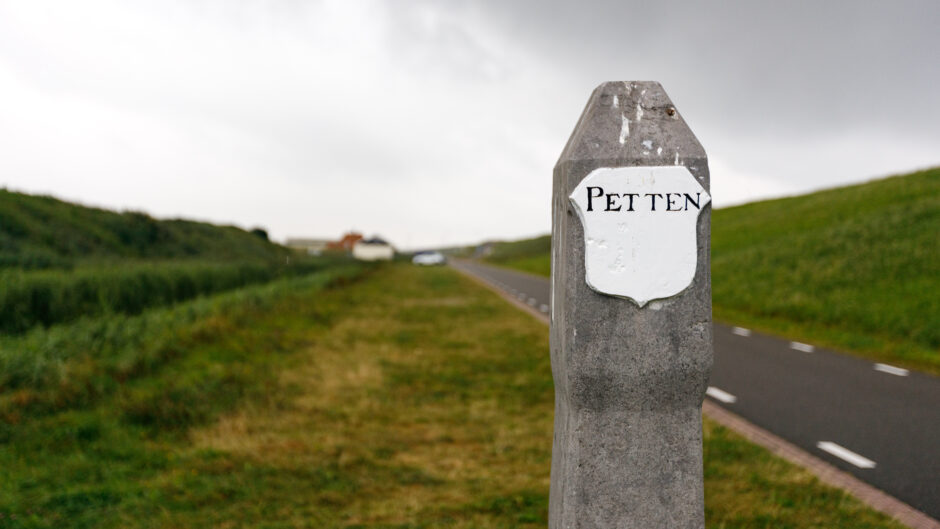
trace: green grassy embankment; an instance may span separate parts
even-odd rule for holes
[[[288,249],[269,242],[263,230],[246,231],[236,228],[179,220],[156,220],[140,213],[119,213],[67,203],[49,197],[33,196],[0,190],[0,335],[20,334],[36,326],[48,326],[108,314],[136,314],[147,309],[289,276],[306,274],[334,264],[334,260],[292,254]]]
[[[712,270],[714,317],[719,320],[940,375],[940,263],[940,168],[925,171],[796,197],[758,202],[714,211],[712,225]],[[545,237],[495,246],[489,262],[547,276],[550,269],[549,240]]]
[[[357,282],[330,287],[344,273],[336,270],[278,282],[105,323],[66,339],[69,326],[58,327],[71,352],[65,357],[21,355],[21,362],[34,364],[15,381],[0,381],[0,527],[132,527],[493,528],[544,527],[546,523],[552,430],[553,394],[545,326],[449,268],[420,268],[401,264],[385,266]],[[709,528],[900,528],[895,523],[708,420],[705,424],[706,514]]]
[[[222,226],[179,219],[158,220],[139,212],[116,212],[69,203],[51,197],[30,195],[0,189],[0,268],[68,268],[83,261],[198,259],[228,261],[282,261],[289,253],[288,249],[269,242],[263,230],[250,232],[231,226]]]
[[[545,235],[538,237],[509,242],[502,241],[492,243],[490,254],[484,259],[492,263],[543,276],[550,277],[551,267],[551,235]]]
[[[290,264],[254,261],[225,263],[214,261],[154,261],[88,264],[69,270],[0,270],[0,334],[19,334],[35,326],[48,326],[78,319],[113,314],[136,314],[148,308],[167,305],[197,297],[273,280],[280,277],[301,275],[325,268],[339,261],[325,258],[306,258]]]
[[[940,181],[940,168],[908,175],[796,197],[761,202],[715,211],[713,219],[712,267],[716,318],[850,351],[862,355],[940,374]]]

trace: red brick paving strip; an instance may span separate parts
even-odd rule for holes
[[[735,414],[705,399],[703,406],[703,413],[716,422],[732,430],[746,439],[767,449],[774,454],[811,472],[823,483],[846,491],[870,507],[889,516],[913,529],[940,529],[940,522],[849,474],[816,457],[787,441],[749,422]],[[529,313],[544,324],[550,324],[550,317],[536,310],[486,281],[463,269],[454,267],[470,279],[493,291],[517,307]]]
[[[748,440],[765,448],[774,454],[792,463],[807,469],[825,484],[845,490],[864,503],[877,510],[914,529],[940,529],[940,522],[849,474],[814,456],[783,439],[753,424],[710,401],[706,400],[703,404],[703,413],[716,422],[734,431]]]

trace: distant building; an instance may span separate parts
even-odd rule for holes
[[[352,252],[353,249],[356,243],[363,239],[362,233],[350,232],[345,234],[341,240],[328,243],[327,248],[328,250],[335,251]]]
[[[395,252],[393,247],[389,243],[382,239],[374,236],[373,238],[360,240],[354,244],[352,252],[353,257],[360,260],[372,261],[379,260],[391,260],[394,256]]]
[[[324,239],[292,238],[287,238],[286,246],[297,251],[305,253],[309,255],[319,255],[326,250],[331,241]]]

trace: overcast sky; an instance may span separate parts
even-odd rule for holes
[[[594,87],[605,80],[660,80],[706,149],[710,160],[715,207],[845,184],[940,164],[940,3],[935,1],[719,2],[611,1],[559,3],[540,0],[477,2],[421,1],[108,1],[16,2],[0,0],[0,186],[111,208],[141,210],[158,217],[184,217],[268,229],[275,240],[295,236],[335,238],[350,229],[383,236],[403,248],[526,236],[550,231],[551,170]]]

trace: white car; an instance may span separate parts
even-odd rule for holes
[[[446,263],[446,258],[440,252],[434,251],[429,252],[423,252],[415,255],[412,260],[413,264],[426,266],[443,265]]]

